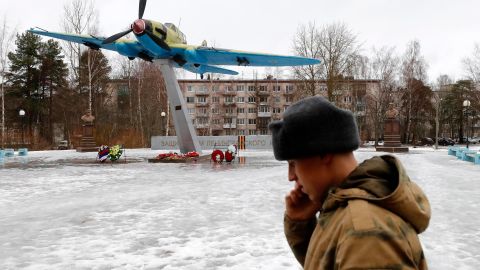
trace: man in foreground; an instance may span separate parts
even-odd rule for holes
[[[312,97],[297,102],[285,111],[283,120],[271,123],[269,127],[272,133],[274,153],[276,160],[288,160],[288,179],[295,182],[295,187],[286,197],[286,209],[284,223],[286,238],[296,258],[305,269],[428,269],[418,235],[427,228],[430,217],[430,205],[425,195],[415,183],[411,182],[399,160],[389,155],[371,158],[358,165],[352,152],[359,147],[358,129],[352,113],[338,108],[321,97]]]

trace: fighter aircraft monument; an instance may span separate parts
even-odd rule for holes
[[[217,66],[294,66],[319,64],[320,60],[295,56],[284,56],[233,50],[202,46],[188,45],[184,34],[172,23],[161,23],[143,18],[147,0],[139,0],[139,8],[138,19],[133,22],[128,30],[118,33],[107,38],[90,35],[82,35],[52,32],[37,28],[33,28],[28,31],[36,34],[82,44],[94,50],[104,49],[114,51],[132,60],[138,58],[155,63],[161,70],[164,77],[178,141],[179,149],[182,153],[193,151],[201,153],[201,148],[189,115],[186,109],[186,105],[175,75],[173,68],[182,68],[188,71],[199,74],[203,78],[204,73],[219,73],[237,76],[238,72]],[[136,40],[127,39],[122,37],[132,32],[135,36]]]

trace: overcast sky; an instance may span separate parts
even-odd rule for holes
[[[457,79],[463,77],[465,73],[462,68],[461,59],[472,54],[475,42],[480,42],[480,0],[348,0],[329,1],[319,0],[240,0],[183,0],[171,1],[149,0],[144,18],[164,22],[180,23],[180,29],[186,34],[188,43],[198,45],[204,40],[219,47],[277,54],[292,54],[292,39],[299,25],[315,21],[317,25],[327,24],[335,22],[344,22],[358,35],[358,39],[363,43],[364,53],[368,55],[372,46],[395,46],[398,54],[402,54],[408,42],[418,38],[422,47],[422,52],[429,64],[428,75],[431,82],[441,74],[447,74]],[[69,0],[0,0],[0,16],[7,15],[8,20],[21,32],[36,25],[51,31],[61,31],[60,24],[64,5]],[[106,36],[119,32],[127,28],[138,16],[138,0],[96,0],[96,7],[98,11],[100,33]],[[251,73],[253,68],[245,68],[244,73]]]

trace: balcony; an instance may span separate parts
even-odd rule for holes
[[[225,106],[232,106],[236,105],[236,101],[226,101],[222,104]]]
[[[237,113],[225,113],[224,115],[226,116],[224,117],[235,118],[237,117]]]
[[[209,106],[209,102],[208,101],[200,102],[202,101],[197,101],[195,104],[195,105],[200,107],[201,106]]]
[[[195,93],[198,97],[199,96],[209,95],[209,93],[207,89],[198,89],[200,90],[196,90]]]
[[[223,128],[226,129],[236,129],[236,124],[231,123],[233,124],[223,124]]]
[[[195,114],[196,118],[203,117],[209,117],[209,114],[204,112],[198,112],[198,110]]]
[[[222,92],[223,95],[228,95],[233,96],[237,95],[236,91],[230,90],[232,91],[225,90],[223,91]]]
[[[195,128],[200,129],[202,129],[209,128],[209,124],[195,124]]]
[[[366,115],[365,111],[357,111],[353,113],[355,114],[354,115],[358,117],[362,117]]]
[[[268,117],[268,118],[272,117],[272,113],[270,112],[258,112],[258,117]]]
[[[265,90],[266,91],[258,91],[258,95],[263,96],[268,96],[271,94],[269,92]]]
[[[211,127],[212,130],[218,130],[216,131],[220,130],[224,130],[223,129],[222,125],[218,124],[212,124]]]

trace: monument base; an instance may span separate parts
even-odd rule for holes
[[[203,156],[187,158],[177,159],[155,159],[157,158],[152,159],[148,159],[148,162],[151,163],[194,163],[210,161],[211,157],[211,155],[201,155]]]
[[[83,126],[83,132],[82,137],[80,142],[80,146],[76,148],[77,153],[78,152],[98,152],[98,148],[96,145],[95,140],[93,136],[94,133],[93,130],[94,129],[93,124],[86,124],[84,125]]]
[[[377,148],[376,146],[376,151],[379,152],[383,152],[398,153],[402,153],[409,152],[409,148],[407,147],[396,147],[382,146],[378,146]]]
[[[393,153],[397,153],[408,152],[410,148],[401,146],[400,138],[401,140],[400,133],[400,123],[398,119],[389,118],[385,121],[384,126],[384,146],[376,146],[376,151],[388,152]]]

